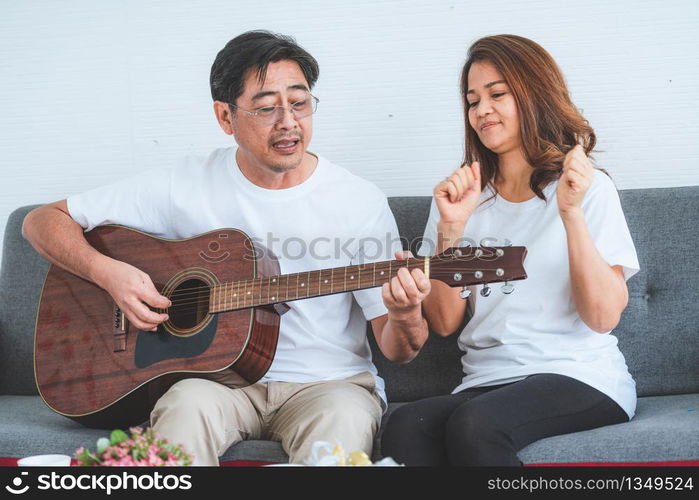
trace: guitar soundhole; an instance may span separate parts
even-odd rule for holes
[[[198,279],[188,279],[177,285],[171,293],[169,298],[172,302],[172,306],[168,309],[169,318],[169,322],[176,330],[183,331],[188,331],[193,329],[207,318],[209,311],[210,287],[206,282]]]

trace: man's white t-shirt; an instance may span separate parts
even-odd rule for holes
[[[262,188],[250,182],[238,168],[235,158],[236,147],[214,150],[207,158],[189,157],[173,169],[158,169],[68,198],[68,209],[73,219],[87,230],[106,224],[119,224],[164,238],[183,239],[221,228],[239,229],[272,252],[278,259],[282,274],[344,266],[368,262],[394,259],[394,251],[401,249],[397,227],[385,195],[373,184],[320,157],[313,173],[302,183],[291,188],[274,190]],[[376,380],[377,392],[385,402],[384,382],[377,374],[366,335],[366,322],[387,313],[378,287],[363,290],[289,302],[290,309],[282,316],[276,353],[271,367],[260,382],[279,381],[303,383],[347,378],[362,372],[371,372]]]
[[[537,197],[521,203],[509,202],[498,196],[487,202],[493,192],[487,188],[481,195],[482,203],[466,223],[464,237],[471,245],[500,246],[526,246],[528,251],[524,264],[528,279],[514,282],[515,290],[510,296],[500,292],[501,284],[491,284],[492,291],[489,297],[476,296],[474,315],[459,336],[459,346],[466,353],[461,357],[465,377],[453,393],[470,387],[495,385],[517,381],[534,374],[551,373],[569,376],[596,388],[617,402],[631,418],[635,413],[636,399],[635,385],[613,335],[596,333],[581,320],[572,300],[566,234],[558,209],[556,194],[557,181],[544,188],[546,202]],[[634,245],[623,214],[618,194],[610,178],[596,169],[594,179],[582,203],[589,232],[602,258],[611,266],[620,265],[627,280],[640,269]],[[423,244],[418,252],[421,256],[434,254],[439,213],[433,200]]]

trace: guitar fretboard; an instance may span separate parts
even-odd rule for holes
[[[280,275],[220,284],[211,288],[209,311],[215,313],[260,306],[357,290],[381,286],[395,276],[400,268],[404,267],[410,270],[420,267],[429,277],[429,257],[388,261]]]

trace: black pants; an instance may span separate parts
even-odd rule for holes
[[[489,466],[521,466],[517,452],[531,443],[545,437],[584,430],[627,421],[629,417],[620,406],[605,394],[573,378],[555,374],[539,374],[511,384],[468,389],[458,393],[424,399],[401,406],[390,415],[381,440],[382,456],[389,456],[409,466],[438,466],[443,465],[466,466],[476,465]]]

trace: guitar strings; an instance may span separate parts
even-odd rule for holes
[[[243,280],[216,285],[212,287],[208,285],[176,289],[169,297],[174,301],[179,300],[182,304],[184,299],[193,298],[198,298],[202,291],[209,291],[211,295],[214,288],[219,288],[218,294],[223,296],[233,293],[237,293],[248,288],[255,289],[256,285],[258,290],[263,287],[267,287],[269,289],[273,286],[270,280],[275,278],[279,281],[279,276],[271,276],[248,280]],[[455,267],[440,267],[440,273],[451,273],[451,272],[470,275],[475,271],[465,271],[459,266]],[[286,290],[296,287],[288,282],[279,289]],[[315,288],[314,280],[310,280],[309,283],[314,283],[308,289]],[[491,272],[494,270],[481,270],[485,272]],[[501,276],[499,281],[506,281]],[[347,291],[355,289],[350,287]],[[219,287],[231,287],[225,289]],[[284,275],[288,277],[294,275]],[[387,278],[380,278],[384,280]],[[275,286],[282,286],[278,284]]]
[[[239,293],[242,285],[244,291],[249,286],[253,290],[258,282],[261,294],[263,285],[268,287],[268,296],[263,303],[276,303],[269,299],[269,288],[273,278],[287,277],[287,283],[285,287],[287,297],[285,300],[295,300],[303,298],[308,298],[311,294],[302,297],[298,296],[293,299],[288,299],[288,294],[290,286],[288,282],[295,275],[298,281],[303,273],[296,273],[286,275],[265,277],[226,283],[212,286],[208,285],[175,289],[169,297],[173,304],[167,308],[156,308],[156,310],[168,310],[176,307],[179,311],[193,310],[198,308],[203,304],[211,303],[211,296],[215,294],[213,288],[230,286],[230,290],[224,288],[218,292],[219,297],[223,295],[223,303],[240,302],[240,298],[227,297],[229,293]],[[451,267],[443,265],[446,260],[456,264],[460,262],[471,261],[477,258],[482,261],[488,262],[499,258],[494,252],[487,251],[478,257],[473,254],[444,259],[432,258],[430,262],[433,268],[439,266],[439,271],[443,273],[465,273],[460,266]],[[420,269],[424,266],[425,258],[416,257],[412,262],[408,260],[404,261],[405,265],[400,267],[410,269]],[[384,270],[389,263],[389,270],[392,263],[400,261],[393,261],[378,262],[379,270]],[[376,286],[374,277],[373,286],[346,289],[346,283],[344,291],[350,291],[362,288],[370,288]],[[209,291],[208,296],[202,297],[201,292]],[[243,304],[247,301],[248,297],[243,296]],[[377,269],[376,264],[371,272],[375,273]],[[308,273],[319,272],[318,270],[307,271]],[[250,305],[242,308],[254,307]],[[466,271],[466,275],[472,273]],[[255,299],[251,295],[249,299]],[[190,306],[188,310],[184,306]],[[318,280],[322,279],[319,275]]]
[[[237,294],[250,288],[250,291],[267,287],[269,295],[269,289],[273,286],[269,280],[275,277],[266,277],[253,280],[244,280],[217,285],[213,287],[207,285],[203,286],[183,288],[176,289],[169,297],[174,303],[176,302],[181,305],[186,304],[188,299],[194,299],[198,301],[202,292],[208,291],[210,296],[216,294],[212,289],[219,287],[230,287],[228,288],[219,288],[217,295],[220,297],[228,297],[232,294]],[[450,273],[473,274],[474,271],[465,272],[459,267],[452,268],[441,268],[440,272]],[[277,288],[283,292],[295,288],[293,284],[286,283],[282,288]],[[321,285],[316,281],[311,279],[309,289],[315,289],[315,284]],[[342,291],[350,291],[355,290],[358,288],[350,287]],[[378,286],[384,283],[369,286]],[[503,278],[499,281],[505,281]],[[341,290],[336,293],[342,293]]]
[[[260,295],[247,295],[240,298],[236,298],[222,294],[218,297],[219,303],[225,307],[230,303],[232,310],[245,309],[257,306],[301,299],[326,295],[333,293],[341,293],[366,288],[372,288],[380,285],[373,285],[363,286],[358,282],[360,286],[340,291],[334,291],[323,294],[309,293],[305,296],[299,295],[290,298],[288,292],[293,286],[280,289],[280,298],[285,290],[287,291],[286,298],[279,300],[271,300],[268,289],[265,297],[263,296],[261,287],[255,290],[260,292]],[[167,308],[155,308],[156,311],[164,312],[174,310],[181,312],[195,311],[201,307],[210,305],[211,299],[211,294],[204,296],[189,293],[186,298],[181,295],[176,297],[173,293],[172,300],[172,305]],[[498,277],[497,280],[483,280],[456,285],[454,287],[509,281],[504,277]],[[194,287],[191,289],[204,289],[207,287]],[[459,268],[454,268],[453,271],[463,271]],[[237,304],[233,308],[233,302]]]
[[[267,286],[271,285],[269,281],[276,278],[278,280],[283,277],[287,277],[287,287],[290,286],[288,282],[294,275],[298,280],[304,273],[317,273],[317,270],[283,275],[272,276],[259,278],[254,278],[250,280],[243,280],[215,285],[213,287],[228,286],[232,284],[231,291],[235,290],[235,287],[240,288],[241,286],[245,287],[249,286],[254,287],[257,282],[264,286],[264,280],[268,281]],[[187,295],[196,295],[201,291],[213,289],[208,285],[203,286],[182,288],[177,289],[173,292],[172,297],[183,297]],[[470,274],[474,271],[463,271],[461,266],[452,267],[440,265],[439,261],[431,260],[434,272],[435,262],[439,267],[439,271],[448,273],[455,272]],[[423,269],[424,261],[421,262],[415,262],[403,267],[411,269]]]
[[[285,286],[292,287],[295,285],[288,283],[295,276],[298,281],[304,274],[319,273],[318,269],[304,272],[282,275],[264,277],[247,280],[242,280],[214,285],[214,287],[232,286],[230,290],[238,289],[249,286],[253,287],[258,283],[269,286],[272,279],[280,280],[280,278],[287,277],[287,283]],[[181,297],[187,295],[195,295],[204,290],[211,290],[213,287],[208,285],[183,288],[176,288],[172,295],[173,297]],[[411,263],[411,265],[403,267],[413,269],[418,268],[422,268],[423,263]],[[318,276],[317,280],[321,280],[320,276]],[[313,279],[308,282],[316,281]],[[360,270],[357,274],[361,274]],[[397,269],[392,272],[397,272]],[[377,270],[384,270],[380,268]]]
[[[270,286],[272,286],[272,279],[276,278],[278,287],[280,286],[279,279],[284,276],[288,277],[284,289],[278,289],[277,293],[287,291],[285,300],[296,300],[325,294],[308,294],[304,297],[298,295],[298,282],[304,272],[285,275],[265,277],[226,283],[212,287],[208,285],[175,289],[170,296],[173,305],[167,308],[155,308],[155,310],[164,311],[175,309],[180,312],[199,309],[203,305],[210,304],[212,295],[217,295],[217,300],[223,298],[224,307],[234,301],[238,304],[243,301],[243,308],[237,305],[234,309],[244,309],[258,305],[275,303],[278,301],[270,300]],[[477,257],[473,254],[454,258],[440,259],[434,258],[430,259],[433,268],[439,266],[440,273],[462,273],[470,274],[474,271],[463,271],[462,266],[457,264],[476,259],[487,262],[495,260],[499,257],[493,252],[486,251],[485,253]],[[402,267],[410,270],[423,267],[425,259],[417,257],[411,262],[407,260]],[[260,297],[256,297],[252,295],[234,298],[241,290],[246,291],[249,286],[253,292],[256,284],[259,284]],[[295,274],[297,281],[296,298],[288,298],[289,290],[295,286],[288,284]],[[377,286],[374,275],[373,285],[347,289],[345,284],[345,291],[350,291],[362,288],[371,288]],[[387,265],[398,261],[385,261],[378,263],[380,270],[385,270]],[[267,296],[264,300],[261,295],[263,286],[267,286]],[[454,263],[454,267],[443,265],[446,261]],[[220,289],[217,294],[213,287],[231,287]],[[307,277],[319,270],[307,271]],[[377,269],[376,264],[371,272],[375,273]],[[205,296],[201,296],[204,291],[210,292]],[[497,281],[506,281],[501,276]],[[248,300],[254,304],[247,305]],[[478,283],[465,283],[465,285]],[[330,293],[343,293],[334,291]],[[322,276],[318,276],[319,281]],[[254,305],[258,301],[263,301]]]

